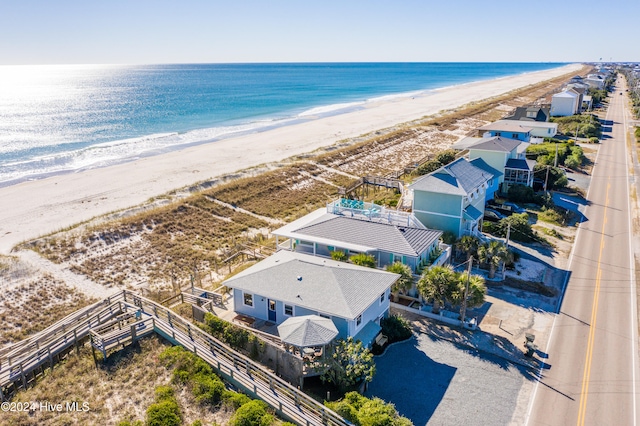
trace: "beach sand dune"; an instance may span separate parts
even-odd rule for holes
[[[278,161],[368,133],[491,97],[582,69],[581,64],[572,64],[560,68],[445,88],[412,98],[398,98],[370,103],[360,110],[234,138],[217,141],[118,165],[22,183],[0,189],[0,253],[8,253],[17,243],[50,233],[103,214],[137,205],[169,191],[261,164]]]

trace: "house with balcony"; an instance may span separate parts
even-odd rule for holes
[[[459,158],[451,163],[427,175],[421,177],[407,188],[413,192],[413,215],[427,227],[451,232],[457,237],[467,234],[476,235],[480,232],[484,211],[486,192],[496,177],[491,173],[476,166],[463,158]]]
[[[536,143],[542,143],[545,137],[551,138],[557,134],[558,124],[554,123],[537,121],[507,120],[498,120],[498,121],[488,124],[477,129],[477,136],[484,137],[500,136],[506,138],[518,140],[523,142]]]
[[[530,122],[522,122],[511,120],[501,120],[485,125],[476,129],[478,137],[487,138],[498,136],[525,142],[529,142],[531,138],[531,132],[533,129]]]
[[[506,193],[510,186],[518,184],[529,186],[533,186],[534,171],[535,161],[526,159],[526,148],[529,144],[513,139],[501,137],[492,137],[490,138],[484,138],[467,148],[469,151],[469,159],[472,161],[482,159],[487,164],[494,169],[501,172],[501,176],[497,176],[499,192]],[[488,195],[486,199],[491,199]]]
[[[292,251],[282,250],[221,283],[232,290],[234,311],[239,315],[276,324],[280,324],[290,317],[309,315],[316,315],[331,319],[338,331],[338,338],[352,337],[356,340],[360,340],[368,347],[381,330],[380,320],[389,314],[390,287],[397,281],[399,275],[376,269],[368,268]]]
[[[376,259],[376,267],[383,268],[395,262],[400,262],[409,266],[414,273],[419,273],[426,266],[443,264],[449,261],[451,247],[440,243],[441,231],[427,228],[411,214],[395,211],[389,211],[378,205],[357,200],[337,199],[325,208],[319,209],[272,232],[275,237],[278,250],[294,251],[327,258],[331,258],[331,252],[340,251],[349,256],[360,253],[371,255]]]

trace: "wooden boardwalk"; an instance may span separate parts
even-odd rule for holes
[[[108,350],[129,343],[154,332],[196,354],[212,366],[226,380],[252,396],[261,399],[274,408],[277,414],[299,425],[351,425],[348,421],[255,362],[216,339],[166,307],[126,290],[71,315],[32,337],[0,351],[0,395],[3,401],[12,396],[18,389],[27,387],[36,382],[37,378],[71,351],[90,339],[94,348]]]

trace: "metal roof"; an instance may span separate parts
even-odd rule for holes
[[[502,175],[503,175],[503,173],[492,167],[485,162],[482,158],[478,157],[470,161],[471,164],[483,170],[488,173],[492,174],[494,178],[495,177],[498,177]]]
[[[420,178],[408,187],[414,190],[468,196],[484,184],[493,177],[492,174],[485,171],[480,168],[473,165],[464,158],[459,158],[453,162],[427,175]]]
[[[465,208],[464,213],[465,217],[471,220],[476,221],[482,217],[483,217],[483,213],[472,205],[470,205]]]
[[[399,275],[379,270],[290,251],[282,250],[223,282],[225,286],[330,315],[353,320],[373,303],[378,301],[381,295],[398,279]]]

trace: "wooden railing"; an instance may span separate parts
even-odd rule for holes
[[[52,369],[57,355],[80,345],[90,335],[91,331],[115,327],[119,314],[135,312],[141,316],[141,320],[112,334],[106,334],[109,339],[116,337],[118,342],[135,338],[136,323],[147,324],[145,334],[152,327],[156,333],[196,354],[216,369],[222,377],[273,407],[278,414],[300,425],[351,425],[348,421],[255,362],[231,348],[164,306],[131,292],[125,290],[85,310],[78,316],[70,316],[48,328],[27,344],[15,345],[15,350],[6,355],[0,369],[0,396],[5,400],[8,389],[26,388],[47,365]],[[96,338],[105,338],[97,334]]]

